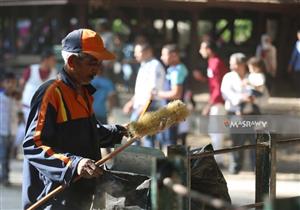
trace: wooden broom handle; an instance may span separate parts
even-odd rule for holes
[[[102,164],[116,156],[118,154],[129,146],[139,138],[137,137],[130,137],[128,141],[124,144],[121,146],[117,148],[112,152],[106,155],[106,156],[99,160],[95,163],[97,166],[101,166]],[[67,185],[63,184],[56,188],[47,195],[39,200],[28,208],[26,209],[29,210],[33,210],[43,204],[51,198],[53,197],[64,190],[66,187],[67,189]],[[150,99],[145,106],[142,113],[141,114],[139,119],[142,117],[149,107],[151,103],[151,99]],[[74,178],[73,182],[74,182],[78,181],[81,177],[82,176],[78,176]]]
[[[139,121],[148,109],[150,106],[150,105],[152,102],[151,98],[150,98],[145,105],[138,119],[138,121]]]
[[[112,152],[108,154],[104,157],[96,162],[95,164],[98,166],[100,166],[107,161],[114,157],[129,146],[135,141],[139,139],[137,138],[129,138],[129,139],[126,143],[121,146],[117,148]],[[64,190],[66,187],[67,189],[67,185],[63,184],[56,188],[47,195],[39,200],[27,209],[28,210],[33,210],[43,204],[51,198],[53,197]],[[77,181],[81,178],[83,178],[80,176],[78,176],[74,178],[73,183]]]

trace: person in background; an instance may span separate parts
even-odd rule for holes
[[[16,158],[15,145],[15,140],[17,133],[19,125],[18,114],[18,112],[22,112],[22,102],[21,104],[22,92],[18,89],[17,89],[13,92],[12,96],[12,100],[11,115],[11,132],[10,145],[11,149],[12,157]],[[23,135],[24,137],[25,130],[23,130]]]
[[[0,183],[4,185],[4,186],[8,186],[10,185],[9,178],[9,171],[10,170],[9,163],[10,149],[11,127],[11,109],[13,102],[13,101],[12,97],[17,85],[17,81],[15,75],[12,73],[5,73],[2,81],[1,82],[3,90],[3,91],[0,92],[0,122]]]
[[[216,44],[209,40],[201,42],[199,52],[204,59],[208,59],[207,77],[204,77],[200,71],[195,70],[193,73],[195,79],[202,82],[206,82],[208,79],[209,90],[210,96],[208,104],[204,107],[201,114],[205,116],[210,115],[209,121],[209,125],[208,129],[210,138],[211,138],[212,144],[215,150],[222,149],[224,141],[224,134],[218,126],[218,117],[226,114],[224,106],[224,100],[222,96],[221,89],[221,85],[223,77],[228,71],[228,70],[221,58],[220,58],[216,52],[217,50]],[[224,166],[224,159],[222,155],[216,155],[215,158],[220,167]]]
[[[134,54],[137,61],[141,64],[138,73],[136,80],[134,96],[124,105],[123,110],[125,114],[131,113],[131,121],[137,121],[148,102],[151,98],[151,94],[153,90],[163,90],[163,88],[165,77],[165,71],[163,66],[154,56],[152,47],[147,43],[142,44],[137,44],[135,47]],[[143,145],[146,147],[155,147],[154,136],[147,136],[143,138]],[[161,100],[157,99],[154,99],[151,104],[148,110],[155,110],[161,106],[162,104]]]
[[[256,56],[264,61],[266,68],[266,81],[268,89],[271,90],[274,79],[276,77],[277,67],[277,52],[276,47],[272,44],[272,40],[271,36],[267,34],[263,34],[261,37],[261,42],[257,47],[256,52]]]
[[[187,68],[181,61],[177,45],[173,44],[168,44],[163,47],[161,53],[161,59],[167,67],[167,71],[164,90],[153,89],[152,94],[153,99],[161,99],[167,102],[178,99],[184,101],[185,87],[185,82],[187,78],[188,74]],[[161,133],[161,139],[160,139],[162,146],[174,145],[177,144],[178,134],[178,127],[179,126],[175,125],[170,128],[166,130]]]
[[[21,151],[20,151],[25,134],[25,127],[26,125],[24,115],[22,111],[18,111],[17,113],[18,125],[16,132],[16,135],[14,140],[13,151],[13,158],[14,156],[17,160],[19,157],[19,155],[23,155]]]
[[[90,209],[95,193],[97,186],[97,177],[101,176],[103,172],[101,168],[94,163],[101,158],[100,147],[110,147],[120,143],[124,135],[127,135],[127,129],[120,125],[101,125],[96,119],[92,105],[93,98],[92,95],[95,89],[90,83],[97,72],[102,66],[102,61],[114,59],[114,55],[105,49],[102,38],[95,32],[88,29],[79,29],[71,32],[62,40],[62,54],[65,64],[56,80],[51,80],[43,84],[36,92],[33,97],[30,113],[26,126],[26,132],[23,144],[24,157],[23,168],[22,203],[24,210],[28,208],[34,203],[48,194],[57,187],[63,184],[68,186],[64,191],[39,207],[41,209],[46,209],[83,210]],[[78,176],[82,177],[79,181],[73,182],[74,178]]]
[[[51,50],[44,50],[41,56],[41,60],[40,64],[34,64],[25,69],[23,73],[22,77],[19,82],[20,88],[22,91],[23,89],[22,98],[22,107],[25,119],[26,122],[27,120],[30,109],[31,101],[34,94],[41,84],[49,80],[54,79],[55,79],[57,75],[57,71],[55,67],[56,65],[56,60],[54,52]]]
[[[260,59],[256,57],[253,57],[248,60],[247,65],[248,65],[249,73],[248,78],[247,78],[243,80],[243,84],[246,90],[245,94],[247,94],[254,99],[253,102],[249,103],[245,102],[240,104],[240,114],[259,114],[261,113],[260,108],[260,106],[266,103],[269,95],[265,82],[266,82],[265,75],[265,66],[264,62]]]
[[[300,97],[300,59],[300,28],[297,32],[297,38],[298,40],[296,42],[291,56],[288,67],[288,73],[292,76],[293,86],[293,87],[296,91],[297,96]]]
[[[254,97],[249,95],[243,83],[244,79],[248,79],[248,73],[246,56],[242,53],[235,53],[230,56],[230,67],[231,71],[225,74],[222,81],[221,88],[222,95],[225,100],[225,108],[230,120],[235,121],[236,119],[243,120],[240,110],[241,103],[253,103]],[[255,142],[255,135],[254,131],[250,129],[244,132],[242,129],[236,128],[230,128],[230,133],[232,142],[232,146],[239,146],[244,145],[247,140],[252,144],[256,143]],[[232,153],[230,157],[229,168],[229,172],[233,174],[238,174],[242,168],[243,164],[244,151],[240,150],[240,151]],[[254,170],[255,162],[255,154],[254,149],[251,153],[251,166]]]
[[[94,99],[93,103],[93,107],[95,112],[95,115],[98,121],[103,124],[107,124],[108,122],[107,118],[108,114],[116,104],[116,98],[117,96],[115,87],[111,80],[110,80],[103,75],[103,69],[99,69],[97,74],[93,80],[92,79],[91,84],[95,87],[96,91],[93,95]]]

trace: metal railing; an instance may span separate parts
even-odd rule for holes
[[[264,136],[268,138],[257,138],[256,144],[252,144],[227,148],[222,149],[213,151],[209,151],[197,154],[194,154],[187,156],[188,160],[211,156],[219,154],[223,154],[242,150],[256,149],[256,166],[255,175],[256,179],[255,196],[255,203],[241,206],[238,207],[227,202],[207,195],[202,194],[187,187],[179,183],[173,182],[172,178],[165,178],[163,182],[165,187],[169,188],[175,193],[179,195],[189,197],[189,199],[197,200],[206,204],[214,207],[218,209],[222,209],[222,208],[234,210],[249,209],[253,208],[260,209],[262,208],[264,204],[263,200],[265,195],[269,195],[269,199],[276,199],[276,184],[277,160],[276,155],[277,149],[277,145],[295,144],[300,143],[300,138],[278,139],[280,140],[272,139],[270,133]]]

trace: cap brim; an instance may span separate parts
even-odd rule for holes
[[[116,56],[110,52],[105,49],[100,53],[101,52],[89,51],[83,51],[81,52],[89,54],[91,55],[99,60],[112,60],[116,58]]]

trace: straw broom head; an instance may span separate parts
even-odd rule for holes
[[[175,124],[180,122],[186,119],[186,118],[189,114],[187,107],[183,102],[179,100],[176,100],[169,103],[164,107],[159,109],[159,110],[152,112],[148,112],[143,115],[137,122],[131,122],[128,127],[129,132],[132,136],[137,137],[142,137],[146,135],[153,135],[165,129],[170,127]]]

